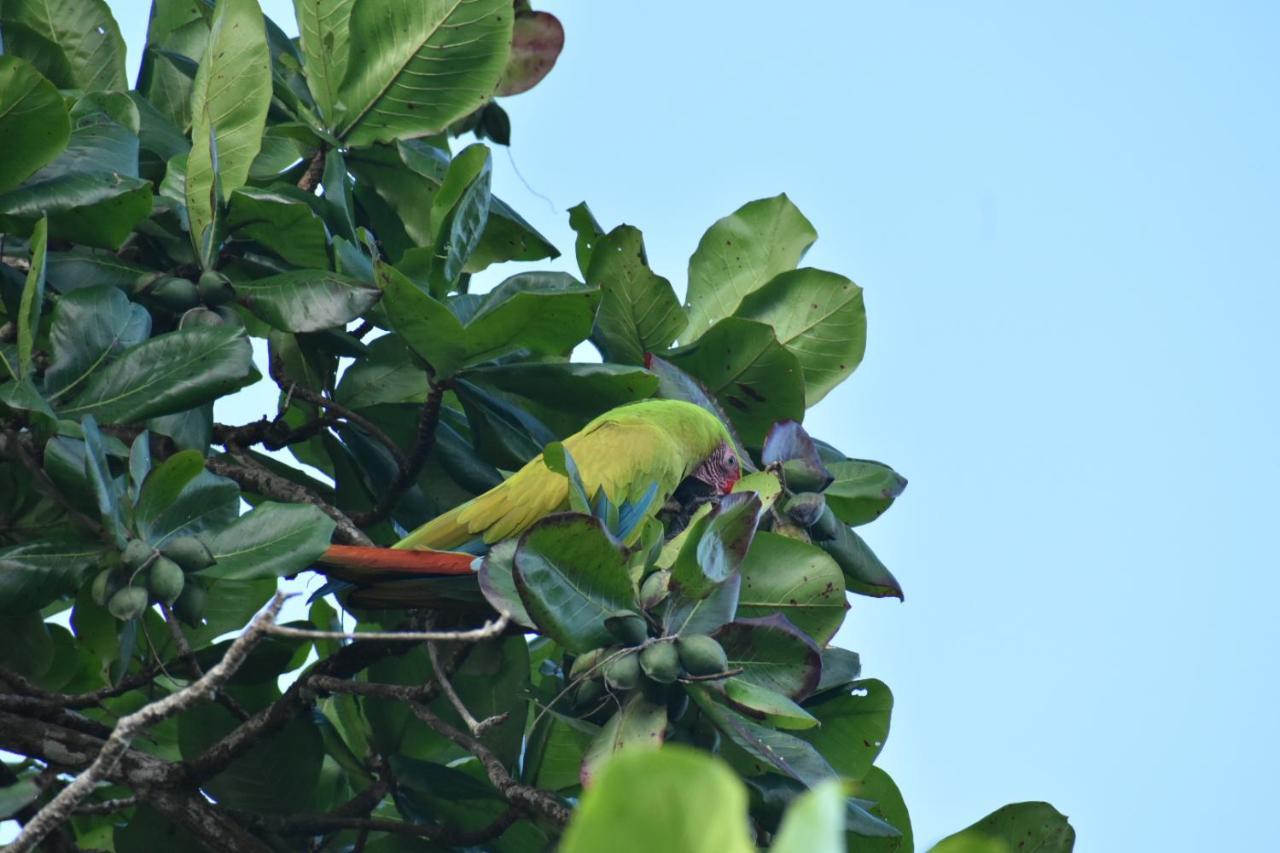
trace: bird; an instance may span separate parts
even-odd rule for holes
[[[424,523],[390,548],[331,545],[316,567],[331,578],[357,587],[353,601],[369,606],[427,607],[442,596],[449,597],[449,581],[474,575],[477,557],[497,542],[519,536],[542,519],[570,508],[570,479],[548,466],[544,452],[488,491]],[[732,435],[717,415],[693,403],[676,400],[652,399],[625,404],[601,414],[561,444],[575,463],[588,497],[601,491],[616,505],[641,505],[646,518],[657,514],[683,483],[692,482],[716,494],[728,494],[741,475],[741,461]],[[636,524],[626,544],[639,535],[642,525]]]

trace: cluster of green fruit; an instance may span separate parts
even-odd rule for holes
[[[837,517],[822,494],[832,479],[825,469],[816,470],[800,461],[787,461],[781,465],[782,478],[790,495],[782,502],[780,517],[775,517],[770,530],[774,533],[811,543],[829,554],[847,576],[859,575],[866,550],[847,525]]]
[[[684,677],[710,677],[726,673],[729,664],[725,651],[715,639],[704,634],[684,634],[676,636],[650,636],[650,628],[659,626],[634,611],[618,611],[605,619],[606,627],[619,644],[590,651],[577,657],[570,668],[569,680],[576,685],[575,704],[580,708],[588,708],[602,700],[606,693],[619,693],[641,688],[651,695],[662,692],[665,687]],[[665,598],[669,572],[663,570],[650,574],[642,588],[642,599],[648,602],[656,596],[655,605]]]
[[[214,557],[206,545],[194,536],[181,536],[166,541],[157,548],[140,539],[131,540],[121,553],[118,564],[101,572],[93,582],[92,593],[95,600],[117,618],[126,621],[141,615],[151,604],[162,603],[171,606],[175,615],[188,625],[197,626],[202,618],[207,598],[207,590],[198,578],[188,576],[214,564]]]
[[[210,269],[202,273],[197,281],[171,275],[147,273],[137,278],[133,290],[134,294],[182,316],[182,325],[196,324],[215,325],[234,319],[234,311],[230,306],[236,295],[231,281],[222,273]]]

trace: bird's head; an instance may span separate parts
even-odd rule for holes
[[[729,442],[721,442],[694,470],[690,476],[707,485],[717,494],[728,494],[741,476],[741,466],[736,452]]]

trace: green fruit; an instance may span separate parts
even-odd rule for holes
[[[164,556],[159,556],[151,566],[148,574],[147,585],[149,592],[156,600],[169,604],[173,603],[183,591],[185,580],[182,568],[174,561]]]
[[[648,627],[643,617],[631,611],[617,611],[604,620],[606,629],[621,643],[628,646],[640,645],[648,636]]]
[[[146,590],[140,587],[126,586],[113,594],[108,601],[107,606],[108,611],[119,620],[126,621],[139,615],[145,611],[148,605],[148,594]]]
[[[821,515],[810,528],[810,534],[814,540],[832,540],[839,534],[842,523],[836,517],[829,506],[825,506]]]
[[[133,283],[132,292],[136,294],[140,294],[146,291],[154,284],[160,280],[167,277],[163,273],[151,272],[145,272],[138,275]]]
[[[215,306],[227,303],[234,299],[235,293],[234,288],[230,280],[224,274],[210,270],[203,272],[199,279],[197,287],[200,300],[206,304]]]
[[[205,544],[193,536],[181,536],[168,541],[160,547],[160,553],[178,564],[184,571],[195,572],[213,565],[215,561],[213,555]]]
[[[98,605],[105,606],[109,599],[119,587],[118,573],[110,569],[100,571],[91,584],[91,596]]]
[[[605,693],[605,686],[603,681],[598,678],[584,680],[577,687],[574,694],[575,705],[580,709],[592,707],[602,699]]]
[[[638,684],[641,676],[641,668],[638,654],[628,652],[610,661],[604,668],[604,679],[612,689],[620,691],[630,690]]]
[[[185,312],[179,320],[179,328],[184,328],[200,326],[216,326],[224,324],[224,319],[217,313],[204,307],[195,307]]]
[[[198,627],[202,620],[204,611],[207,601],[208,593],[198,580],[193,578],[191,582],[186,582],[182,591],[172,605],[175,614],[183,622],[192,627]]]
[[[196,285],[187,279],[175,277],[166,277],[155,284],[150,291],[150,295],[163,306],[175,312],[183,312],[197,305],[199,301],[199,296]]]
[[[676,644],[679,660],[690,674],[697,676],[711,675],[725,672],[728,668],[727,656],[720,644],[712,638],[706,635],[694,634],[679,637]]]
[[[792,496],[785,505],[784,511],[790,519],[800,526],[807,528],[813,526],[823,516],[826,504],[822,494],[814,492],[803,492]]]
[[[661,684],[670,684],[678,678],[680,673],[680,657],[673,642],[660,642],[646,647],[641,651],[639,656],[641,668],[650,679]]]
[[[617,651],[617,649],[599,648],[587,652],[575,658],[569,672],[569,680],[575,680],[593,671],[606,656]]]
[[[122,560],[125,565],[134,570],[141,568],[152,556],[155,552],[151,545],[142,540],[135,539],[130,541],[122,553]]]
[[[666,570],[659,570],[650,574],[641,584],[640,593],[641,605],[644,609],[649,610],[655,607],[667,598],[669,592],[670,572]]]
[[[831,479],[829,474],[815,469],[808,463],[801,460],[786,460],[782,465],[784,481],[788,490],[794,493],[823,491],[830,483]]]

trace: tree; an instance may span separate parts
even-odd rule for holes
[[[843,275],[797,266],[817,232],[785,196],[752,201],[709,227],[691,260],[686,302],[647,264],[641,232],[627,225],[603,229],[584,203],[570,210],[579,274],[517,271],[488,293],[470,292],[470,276],[491,266],[553,259],[558,250],[491,191],[489,142],[507,145],[511,126],[498,100],[535,86],[552,68],[564,37],[558,20],[517,0],[296,2],[300,40],[290,40],[249,0],[155,0],[139,81],[128,90],[120,32],[102,0],[37,0],[0,6],[0,233],[0,608],[8,633],[0,653],[0,746],[10,754],[0,778],[0,815],[24,826],[15,849],[406,850],[729,850],[913,850],[909,817],[896,786],[874,762],[888,734],[892,697],[884,682],[861,678],[858,655],[831,645],[850,593],[902,598],[901,586],[854,530],[886,511],[907,483],[886,464],[851,458],[803,431],[803,414],[856,369],[866,342],[861,290]],[[492,549],[438,609],[402,611],[331,585],[283,625],[278,580],[308,571],[332,544],[381,545],[495,484],[541,451],[571,486],[569,510]],[[723,499],[685,489],[653,520],[614,494],[588,494],[560,440],[608,408],[655,396],[706,406],[730,426],[750,473]],[[936,847],[939,851],[1070,850],[1075,834],[1049,805],[1010,805]],[[246,424],[215,423],[212,405],[259,379],[260,368],[279,386],[278,411]],[[570,359],[589,340],[603,361]]]

